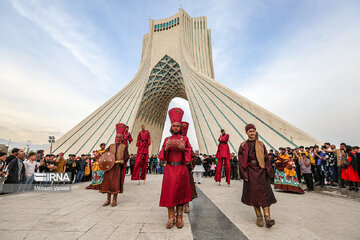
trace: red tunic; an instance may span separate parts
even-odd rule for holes
[[[127,147],[128,145],[129,144],[133,141],[131,134],[129,132],[125,132],[123,136],[123,140],[124,139],[122,143],[126,145]]]
[[[145,131],[140,131],[138,135],[137,142],[136,146],[138,147],[137,154],[148,154],[148,150],[150,143],[151,145],[150,134],[148,130],[143,130]]]
[[[188,163],[191,161],[191,151],[192,149],[188,139],[186,136],[177,135],[173,135],[170,137],[166,138],[164,142],[161,150],[159,154],[159,158],[161,161],[172,162],[183,162],[183,164],[175,166],[167,164],[164,171],[161,194],[159,207],[174,207],[192,201],[192,195],[189,178],[189,174],[186,165]],[[169,139],[180,139],[182,137],[185,144],[185,151],[182,151],[176,148],[172,148],[165,151],[165,147],[166,143]]]
[[[219,141],[218,150],[216,156],[216,158],[220,159],[223,158],[230,159],[230,150],[228,145],[229,135],[230,134],[224,134],[226,135],[221,135],[218,140]]]

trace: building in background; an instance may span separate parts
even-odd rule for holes
[[[267,148],[277,148],[281,146],[295,147],[299,145],[308,145],[321,144],[318,140],[245,98],[215,80],[212,56],[211,37],[211,31],[207,27],[207,17],[191,17],[182,8],[178,13],[168,18],[157,20],[150,20],[148,33],[144,35],[140,67],[134,78],[119,92],[63,136],[53,145],[53,153],[91,153],[93,149],[97,149],[100,143],[104,142],[108,145],[115,140],[115,124],[122,122],[129,126],[132,135],[136,137],[142,123],[151,134],[150,154],[158,152],[165,122],[167,110],[171,100],[176,97],[186,99],[189,103],[199,147],[201,152],[211,154],[216,153],[220,131],[223,127],[230,136],[229,146],[231,152],[237,152],[240,143],[246,139],[244,128],[249,123],[255,124],[259,133],[259,140],[263,141]],[[130,147],[130,152],[136,152],[134,143]]]

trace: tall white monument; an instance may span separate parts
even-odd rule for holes
[[[120,122],[128,125],[135,141],[141,124],[145,124],[151,135],[151,153],[158,153],[169,103],[173,98],[178,97],[188,100],[201,153],[216,153],[221,128],[225,129],[230,135],[230,151],[237,152],[240,143],[246,139],[244,128],[249,122],[255,124],[259,133],[259,139],[263,141],[268,148],[277,148],[281,146],[295,147],[299,145],[307,145],[321,144],[318,140],[226,87],[214,80],[211,40],[211,32],[207,27],[207,17],[191,17],[181,8],[178,13],[168,18],[157,20],[150,20],[149,31],[143,38],[142,53],[140,67],[134,78],[119,92],[63,136],[53,145],[53,151],[57,153],[61,152],[74,154],[89,153],[93,150],[99,148],[99,144],[104,142],[108,145],[115,140],[115,125]],[[130,145],[130,152],[135,153],[137,148],[134,143]]]

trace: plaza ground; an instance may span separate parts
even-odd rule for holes
[[[137,185],[137,181],[130,181],[130,177],[126,176],[125,187],[125,193],[119,196],[117,207],[101,207],[107,195],[101,194],[97,191],[84,189],[90,183],[81,183],[72,186],[72,191],[64,193],[46,193],[30,192],[21,194],[0,195],[1,222],[0,227],[0,239],[124,239],[129,240],[134,239],[179,239],[190,240],[195,236],[196,229],[191,227],[188,215],[184,215],[185,225],[183,229],[174,228],[169,230],[164,227],[167,220],[167,209],[158,207],[161,189],[162,175],[148,175],[146,185]],[[314,192],[301,195],[275,191],[275,195],[278,201],[271,209],[272,216],[276,221],[276,225],[270,229],[256,227],[254,209],[241,203],[242,181],[232,181],[230,189],[224,182],[220,188],[212,178],[206,178],[201,185],[197,185],[208,199],[229,219],[229,224],[237,227],[237,231],[242,233],[249,239],[359,239],[358,221],[360,214],[360,202],[356,199],[343,198]],[[200,216],[206,219],[217,218],[205,210]],[[210,237],[203,238],[198,234],[195,239],[219,239],[216,234],[210,234]],[[192,213],[197,213],[194,208]]]

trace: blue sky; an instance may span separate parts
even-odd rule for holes
[[[357,123],[360,116],[359,104],[360,74],[360,1],[165,1],[10,1],[2,0],[0,4],[0,82],[4,89],[0,97],[2,107],[0,113],[0,138],[27,141],[40,144],[46,143],[49,134],[59,137],[74,126],[122,88],[135,74],[139,66],[143,36],[148,30],[148,17],[155,19],[168,17],[176,13],[181,5],[191,16],[207,16],[208,26],[212,31],[212,39],[215,79],[319,139],[336,143],[345,141],[351,144],[360,144],[360,129]],[[170,106],[180,105],[187,109],[186,118],[190,118],[187,102],[175,99]]]

